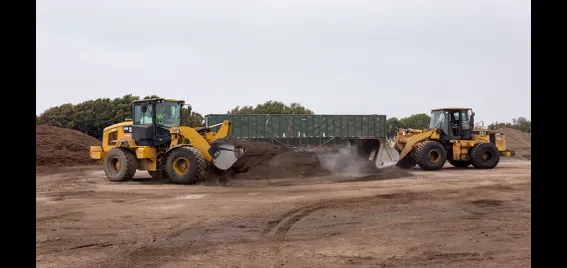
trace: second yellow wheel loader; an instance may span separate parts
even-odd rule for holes
[[[243,154],[243,150],[236,149],[232,143],[225,139],[232,131],[231,122],[227,120],[215,126],[196,128],[181,126],[181,114],[184,101],[169,99],[157,98],[134,101],[132,105],[132,120],[112,125],[103,130],[101,146],[90,146],[90,156],[94,159],[104,159],[104,171],[108,179],[112,181],[126,181],[132,179],[137,170],[147,170],[152,178],[159,179],[169,178],[173,182],[179,184],[193,184],[204,180],[207,175],[209,169],[214,168],[224,171],[230,168]],[[219,127],[217,132],[212,131],[212,127]]]
[[[400,129],[397,133],[394,147],[399,154],[399,162],[395,165],[406,170],[417,165],[424,170],[439,170],[448,162],[456,168],[465,168],[471,165],[478,169],[491,169],[497,166],[501,156],[514,156],[515,152],[507,149],[506,142],[506,136],[496,131],[474,128],[474,112],[469,108],[445,108],[432,110],[429,128],[424,130],[408,129]]]

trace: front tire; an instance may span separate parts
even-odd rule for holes
[[[430,171],[434,170],[438,170],[442,168],[446,162],[447,158],[445,148],[439,142],[430,140],[418,143],[415,149],[414,154],[414,158],[416,159],[417,163],[421,169]]]
[[[470,153],[470,158],[473,166],[478,169],[492,169],[498,165],[500,159],[500,155],[495,145],[491,143],[479,143],[474,146]]]
[[[176,149],[168,155],[166,165],[167,174],[173,183],[180,184],[195,184],[204,180],[207,168],[207,163],[200,151],[192,147],[181,147]]]
[[[417,165],[417,161],[410,155],[405,155],[407,156],[403,159],[399,161],[396,164],[397,167],[403,169],[410,169],[416,166]]]
[[[109,151],[105,157],[104,164],[104,172],[108,180],[115,182],[119,182],[131,180],[134,176],[136,172],[137,168],[137,161],[135,156],[133,152],[127,149],[123,148],[114,148]]]

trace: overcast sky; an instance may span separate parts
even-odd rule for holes
[[[384,114],[390,117],[403,117],[418,113],[429,112],[431,108],[468,106],[475,109],[478,122],[508,121],[520,116],[531,119],[531,2],[526,0],[429,0],[223,0],[160,0],[110,0],[88,1],[66,0],[37,0],[37,115],[52,106],[106,97],[113,98],[129,94],[140,96],[155,94],[166,97],[183,99],[201,114],[223,113],[237,105],[254,105],[269,100],[299,102],[320,114]]]

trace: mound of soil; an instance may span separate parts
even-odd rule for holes
[[[91,159],[89,155],[90,146],[95,145],[100,145],[100,141],[95,138],[81,132],[73,130],[51,126],[42,125],[37,127],[36,128],[36,166],[67,166],[78,165],[95,164],[98,162]]]
[[[295,151],[265,142],[242,142],[234,145],[245,150],[245,154],[233,165],[234,177],[236,179],[258,180],[263,179],[298,178],[306,178],[331,175],[331,174],[356,178],[364,178],[360,180],[393,179],[391,178],[407,177],[411,175],[410,173],[402,170],[395,169],[387,170],[378,170],[374,164],[364,157],[353,157],[346,151],[339,151],[335,150],[326,152],[314,151]]]
[[[267,142],[256,142],[242,141],[235,144],[237,148],[245,150],[245,154],[232,166],[232,170],[238,173],[243,173],[260,166],[264,166],[268,164],[273,157],[278,154],[283,152],[282,148]]]
[[[324,169],[320,164],[317,154],[313,152],[301,152],[293,151],[265,142],[241,142],[236,144],[236,148],[241,148],[245,150],[245,155],[234,164],[232,168],[235,172],[235,179],[265,179],[288,178],[301,178],[328,175],[330,172]]]
[[[516,129],[510,128],[503,128],[496,130],[507,136],[506,137],[506,143],[509,150],[515,151],[517,157],[523,159],[531,159],[531,137],[529,134]]]

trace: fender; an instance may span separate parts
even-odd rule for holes
[[[116,142],[114,146],[114,148],[119,148],[123,147],[126,148],[135,147],[134,141],[131,139],[128,139],[124,140],[114,140],[111,142]]]
[[[174,149],[182,147],[193,147],[192,145],[188,144],[179,144],[175,145],[170,148],[166,151],[164,155],[164,160],[168,155],[168,154],[174,150]]]

